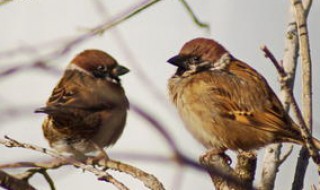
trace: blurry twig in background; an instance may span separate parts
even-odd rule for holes
[[[7,3],[11,2],[13,0],[0,0],[0,6],[5,5]]]
[[[14,67],[10,67],[0,72],[0,79],[5,76],[14,74],[14,73],[22,71],[28,68],[38,67],[39,64],[43,67],[49,64],[50,61],[58,58],[66,54],[76,46],[85,41],[114,27],[125,21],[149,7],[160,1],[161,0],[144,0],[128,8],[124,11],[112,18],[95,27],[88,32],[71,38],[67,40],[63,43],[60,41],[58,42],[63,44],[58,48],[47,54],[43,56],[37,57],[36,59],[16,65],[16,63]],[[13,54],[20,53],[20,47],[15,50],[11,50],[8,52],[12,55]],[[33,51],[36,51],[38,49],[35,47],[33,47]],[[2,56],[6,53],[0,53]],[[12,64],[7,64],[10,65]]]
[[[196,25],[202,28],[206,28],[206,29],[210,30],[210,26],[208,24],[201,21],[200,21],[194,13],[190,6],[189,5],[186,1],[187,0],[180,0],[180,1],[184,7],[185,7],[188,12],[188,13],[191,17]]]
[[[112,32],[112,36],[113,34],[118,46],[122,51],[127,60],[131,61],[125,64],[127,64],[134,68],[134,73],[137,78],[152,94],[155,97],[162,103],[161,105],[167,106],[167,102],[168,103],[166,98],[154,82],[151,77],[149,77],[147,72],[144,71],[143,67],[139,63],[136,58],[133,52],[129,47],[125,40],[123,38],[120,32],[117,32],[115,28]],[[108,14],[107,9],[101,1],[102,0],[94,0],[96,1],[92,1],[95,6],[97,10],[97,13],[103,18],[108,17]]]

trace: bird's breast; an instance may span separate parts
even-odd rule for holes
[[[214,117],[212,117],[212,111],[208,109],[207,105],[209,102],[202,98],[203,92],[205,88],[206,82],[202,81],[195,81],[188,79],[180,79],[180,81],[173,81],[169,82],[169,92],[172,100],[175,104],[182,119],[188,131],[200,142],[207,148],[221,148],[224,146],[219,142],[221,142],[215,134],[215,124]]]

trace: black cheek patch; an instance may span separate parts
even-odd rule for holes
[[[99,70],[95,70],[91,73],[95,76],[93,77],[100,78],[105,78],[107,75],[108,74],[104,71]]]

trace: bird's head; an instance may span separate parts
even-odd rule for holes
[[[116,60],[111,56],[103,51],[93,49],[91,50],[86,50],[77,55],[71,62],[68,67],[67,69],[72,70],[74,69],[77,70],[85,72],[96,78],[103,79],[104,79],[117,83],[121,82],[120,81],[119,76],[123,75],[129,72],[129,71],[130,70],[123,66],[118,64]]]
[[[217,42],[213,40],[204,38],[197,38],[188,42],[183,46],[178,55],[171,58],[166,62],[168,62],[177,67],[178,67],[176,75],[182,75],[185,71],[196,72],[211,69],[217,66],[216,62],[217,63],[227,54],[230,56],[226,49],[221,45]]]

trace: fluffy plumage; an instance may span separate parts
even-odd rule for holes
[[[247,64],[235,58],[221,45],[214,40],[202,38],[198,38],[186,43],[182,48],[179,54],[168,60],[168,62],[178,67],[176,72],[169,80],[168,88],[171,100],[175,105],[187,128],[199,142],[209,149],[214,149],[223,152],[227,149],[236,150],[247,150],[256,149],[272,143],[283,142],[290,142],[300,144],[304,144],[298,127],[286,112],[281,103],[263,76]],[[320,149],[320,144],[318,140],[314,139],[315,145]]]
[[[54,89],[45,107],[37,109],[36,112],[40,112],[48,114],[43,124],[43,130],[45,138],[49,141],[50,146],[61,152],[67,152],[75,154],[83,154],[95,150],[97,146],[102,148],[114,144],[122,134],[125,124],[126,118],[126,114],[129,104],[120,82],[119,76],[128,72],[129,70],[119,64],[108,54],[99,50],[86,50],[75,57],[68,66],[62,78]]]

